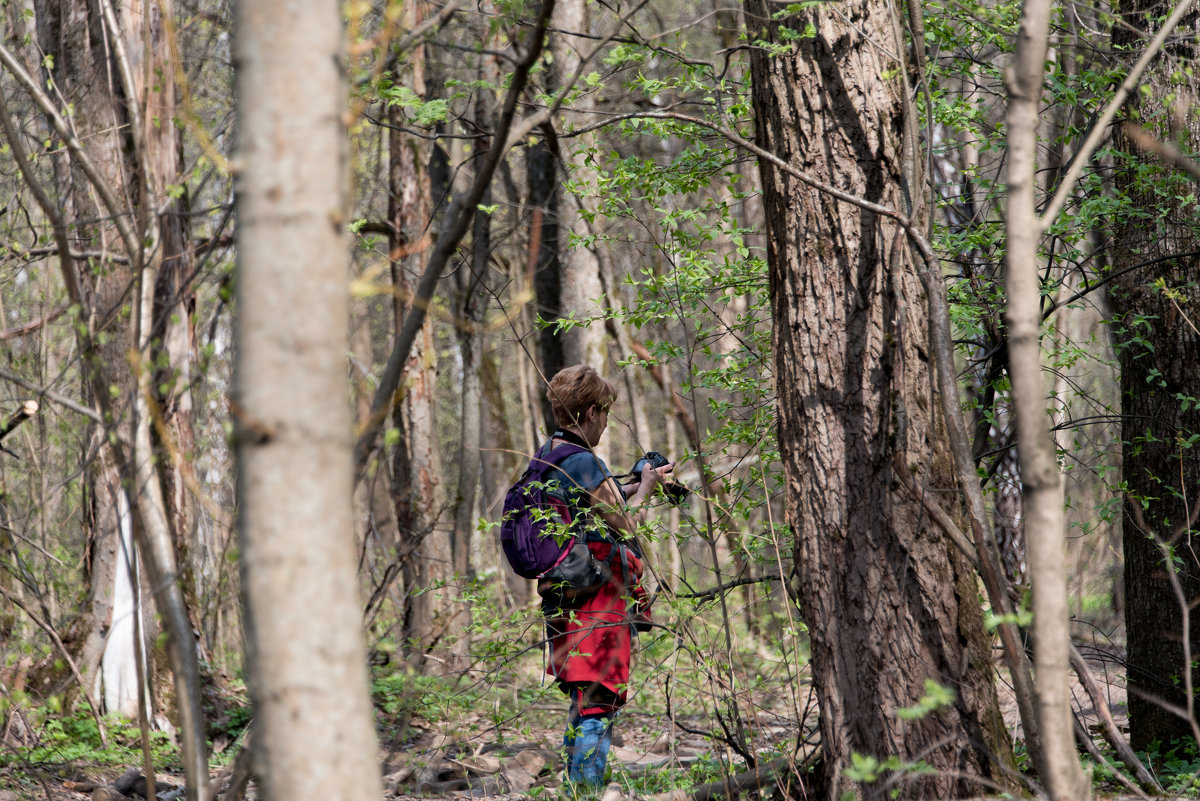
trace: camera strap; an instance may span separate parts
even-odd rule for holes
[[[568,443],[585,449],[591,451],[591,447],[583,438],[571,431],[562,428],[558,428],[551,434],[552,439],[558,439]]]

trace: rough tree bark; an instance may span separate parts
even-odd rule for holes
[[[237,5],[235,53],[240,134],[237,155],[239,224],[234,417],[239,468],[239,528],[242,546],[242,584],[245,597],[249,687],[255,707],[254,768],[262,797],[271,801],[303,797],[375,800],[382,795],[368,689],[352,531],[353,466],[350,411],[346,385],[349,244],[346,235],[347,139],[343,123],[347,100],[343,24],[337,4],[265,0]]]
[[[418,661],[431,636],[438,598],[425,590],[437,580],[448,578],[451,553],[447,532],[436,527],[443,508],[440,453],[437,447],[434,394],[438,364],[433,341],[433,321],[425,318],[406,360],[402,378],[403,392],[392,411],[393,424],[399,435],[392,457],[393,501],[403,551],[404,603],[401,641],[406,649],[411,647]],[[403,133],[403,119],[395,109],[394,127],[389,133],[389,215],[393,229],[391,273],[396,294],[394,304],[394,328],[397,338],[416,305],[411,301],[416,285],[414,270],[419,270],[425,254],[425,237],[437,233],[436,226],[444,207],[447,186],[431,187],[431,172],[439,171],[431,160],[441,158],[437,146],[431,147]],[[426,97],[426,59],[423,46],[412,50],[406,67],[412,71],[414,89]],[[425,2],[412,2],[407,9],[413,26],[421,23],[427,10]]]
[[[800,610],[812,638],[812,673],[820,708],[824,797],[838,799],[847,791],[874,799],[897,789],[905,797],[949,797],[980,792],[970,774],[1002,781],[999,767],[1011,754],[993,686],[989,639],[983,630],[976,579],[968,564],[903,489],[897,470],[936,487],[950,484],[951,469],[931,399],[925,302],[916,270],[899,227],[867,211],[842,204],[761,161],[775,336],[780,451],[788,488],[788,518],[795,537],[795,571]],[[904,111],[900,81],[880,78],[893,66],[886,54],[903,52],[886,3],[867,0],[775,18],[780,9],[762,0],[746,0],[749,39],[784,48],[775,56],[764,45],[750,51],[757,145],[813,176],[880,205],[904,209]],[[924,761],[940,773],[858,786],[844,776],[852,753]],[[901,720],[897,710],[919,704],[928,679],[954,691],[953,702],[916,720]],[[803,30],[811,22],[813,35],[789,45],[779,29]]]
[[[1162,199],[1134,171],[1135,162],[1117,174],[1118,188],[1136,204],[1152,210],[1148,219],[1130,219],[1114,236],[1112,307],[1119,324],[1113,328],[1120,358],[1122,473],[1125,481],[1123,553],[1131,745],[1137,750],[1193,736],[1194,724],[1187,719],[1185,664],[1192,664],[1191,686],[1200,686],[1196,643],[1200,642],[1200,617],[1195,606],[1200,596],[1200,563],[1194,547],[1187,547],[1200,505],[1195,489],[1200,483],[1200,450],[1180,446],[1200,430],[1200,405],[1180,403],[1180,399],[1200,396],[1195,366],[1200,359],[1200,314],[1200,263],[1194,209],[1183,203],[1159,212]],[[1168,130],[1192,151],[1200,144],[1200,132],[1191,114],[1184,118],[1165,106],[1164,97],[1178,91],[1170,75],[1195,58],[1195,45],[1179,38],[1167,52],[1176,59],[1159,61],[1147,75],[1148,92],[1136,100],[1142,119],[1154,120],[1155,134],[1166,137]],[[1124,9],[1128,25],[1114,25],[1113,44],[1122,54],[1142,51],[1142,31],[1177,5],[1159,0],[1138,0]],[[1174,572],[1189,610],[1186,618],[1169,573]],[[1128,153],[1137,151],[1126,137],[1118,135],[1117,144]],[[1185,654],[1183,644],[1190,639],[1191,654]]]
[[[106,0],[94,4],[53,0],[35,5],[39,44],[48,55],[59,59],[60,69],[49,75],[56,96],[65,99],[71,110],[70,121],[6,48],[0,48],[3,65],[46,117],[56,136],[65,144],[55,168],[65,202],[60,208],[51,202],[31,169],[21,171],[52,226],[64,281],[79,316],[75,328],[87,384],[103,416],[111,469],[103,479],[120,490],[103,494],[112,505],[101,519],[122,520],[122,506],[145,564],[149,593],[169,633],[168,654],[174,681],[190,800],[207,795],[207,761],[199,694],[198,666],[192,628],[178,578],[173,542],[159,475],[155,472],[150,434],[152,374],[157,348],[151,336],[153,292],[163,256],[159,210],[165,207],[165,185],[174,178],[174,151],[168,151],[165,167],[152,129],[174,107],[173,93],[165,88],[169,47],[163,35],[163,16],[172,12],[170,3],[149,6],[137,1],[116,7]],[[69,250],[68,221],[114,258],[80,271]],[[156,631],[143,624],[144,639],[131,648],[136,666],[144,642],[153,641]],[[132,416],[113,403],[113,394],[131,399]],[[104,551],[132,561],[128,545]]]
[[[131,621],[134,611],[129,604],[133,596],[127,583],[134,548],[127,500],[122,501],[121,459],[98,458],[84,476],[90,526],[93,627],[85,639],[79,661],[85,676],[96,675],[107,708],[133,718],[137,712],[135,665],[139,650],[124,632],[109,638],[109,621]],[[108,184],[119,189],[125,187],[125,154],[117,137],[103,133],[126,116],[120,99],[107,91],[85,91],[86,87],[111,86],[106,77],[111,62],[99,48],[105,37],[102,15],[89,13],[88,4],[71,0],[48,0],[35,4],[39,47],[53,59],[54,69],[49,75],[68,102],[75,105],[74,125]],[[128,311],[121,311],[121,303],[134,278],[127,262],[115,259],[112,263],[89,265],[80,270],[83,312],[94,334],[109,344],[86,356],[86,369],[97,377],[84,385],[90,393],[93,383],[126,388],[113,410],[115,416],[106,422],[128,441],[130,433],[127,401],[131,395],[126,356],[133,344]],[[64,150],[54,160],[63,220],[104,220],[108,214],[94,201],[85,172]],[[124,252],[123,242],[112,224],[74,226],[71,240],[76,250],[98,250],[101,243],[117,256]]]

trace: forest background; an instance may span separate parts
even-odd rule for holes
[[[564,704],[540,677],[542,632],[535,593],[505,567],[494,535],[503,493],[547,433],[546,379],[567,363],[593,363],[621,389],[602,455],[618,472],[652,449],[669,454],[692,493],[640,532],[654,564],[656,629],[642,638],[634,700],[663,764],[619,779],[644,794],[717,777],[829,797],[942,796],[1045,787],[1057,798],[1084,794],[1078,748],[1101,787],[1194,793],[1197,731],[1193,688],[1200,568],[1194,549],[1197,413],[1195,50],[1200,21],[1190,3],[843,2],[397,2],[330,4],[77,0],[4,1],[0,66],[3,406],[0,609],[4,781],[38,794],[80,764],[183,772],[189,799],[241,793],[237,768],[252,762],[262,797],[378,797],[376,747],[463,759],[494,743],[542,737],[538,713],[557,719]],[[428,764],[387,785],[439,787]],[[684,737],[701,737],[704,753],[681,756]]]

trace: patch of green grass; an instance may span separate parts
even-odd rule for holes
[[[401,670],[389,672],[379,672],[373,678],[371,685],[372,698],[377,710],[385,717],[396,717],[404,714],[430,721],[442,721],[452,719],[469,709],[475,698],[475,694],[456,690],[452,682],[441,677],[421,675],[411,671]]]
[[[50,767],[81,762],[93,765],[126,767],[142,763],[141,734],[136,724],[111,716],[105,719],[107,744],[102,743],[96,722],[85,710],[72,715],[47,716],[36,730],[37,740],[32,746],[14,748],[0,753],[0,767]],[[169,734],[159,731],[150,732],[151,751],[156,765],[168,769],[182,769],[180,750]]]
[[[710,754],[703,754],[693,763],[684,767],[664,767],[658,771],[647,772],[636,776],[628,773],[618,767],[613,770],[612,780],[638,797],[678,789],[687,788],[717,780],[722,774],[722,765]]]

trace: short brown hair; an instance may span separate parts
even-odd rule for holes
[[[575,365],[561,369],[552,379],[547,390],[547,397],[551,405],[556,422],[560,426],[575,426],[590,407],[597,406],[604,410],[609,409],[618,396],[613,384],[600,376],[595,369],[587,365]]]

